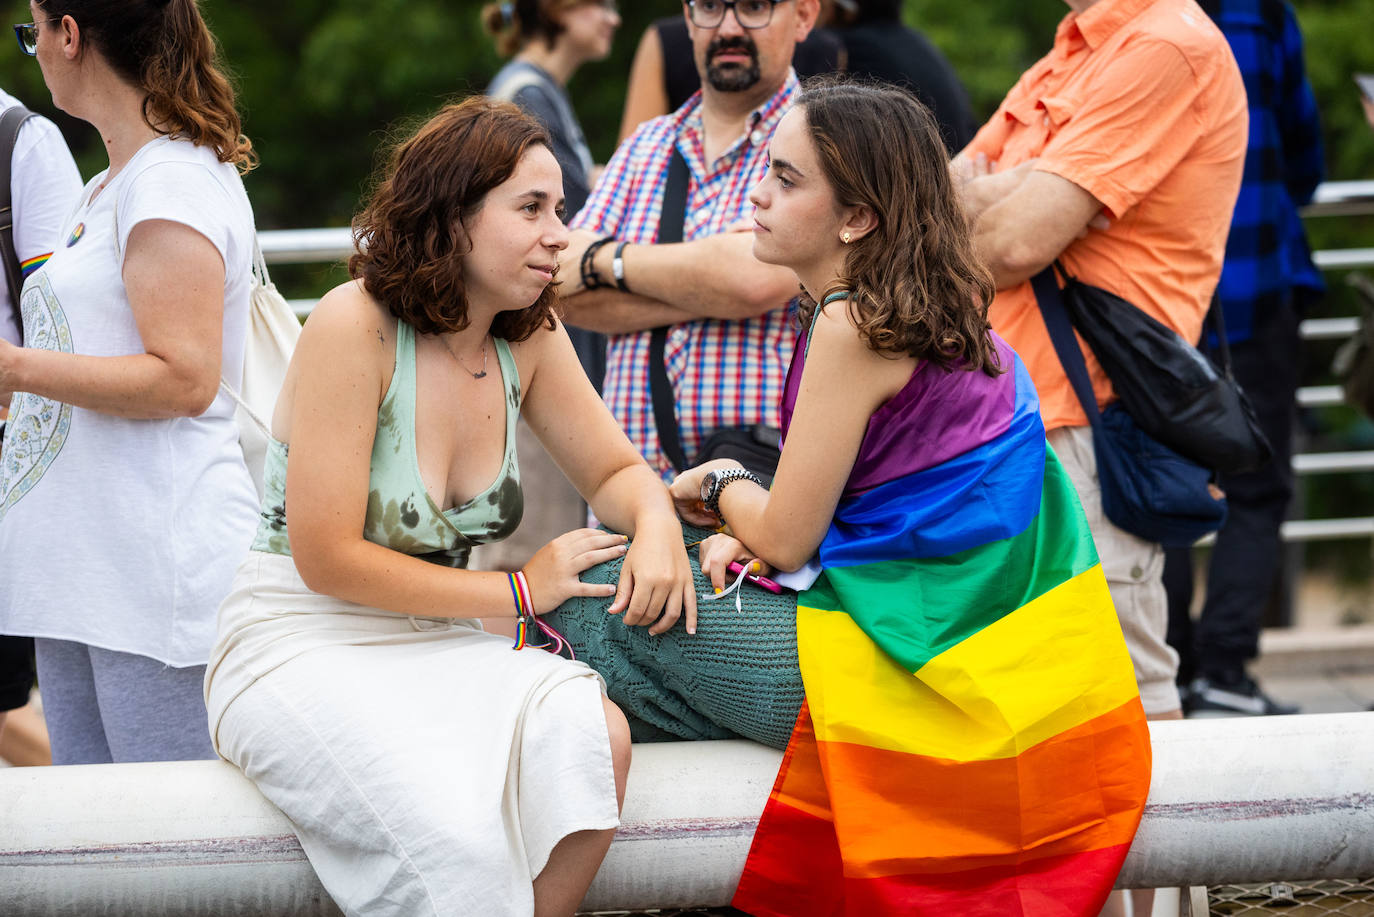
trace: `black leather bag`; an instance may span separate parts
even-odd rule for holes
[[[1258,423],[1251,405],[1232,375],[1223,321],[1218,306],[1210,312],[1217,327],[1222,367],[1215,366],[1197,347],[1129,302],[1108,291],[1081,282],[1071,276],[1056,262],[1055,267],[1065,282],[1061,295],[1073,325],[1094,353],[1112,383],[1122,406],[1145,433],[1182,455],[1222,474],[1252,471],[1266,464],[1273,452]]]
[[[1209,487],[1214,473],[1148,435],[1118,403],[1099,413],[1084,359],[1075,337],[1062,296],[1051,269],[1044,270],[1031,281],[1055,351],[1091,425],[1103,514],[1116,526],[1146,540],[1170,547],[1186,547],[1220,528],[1226,519],[1226,500],[1214,498]]]
[[[728,427],[716,430],[707,437],[690,465],[695,466],[720,458],[734,459],[756,474],[768,485],[776,473],[777,465],[780,458],[781,433],[779,429],[761,423],[752,425]]]

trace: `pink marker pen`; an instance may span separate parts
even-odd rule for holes
[[[775,594],[781,594],[784,590],[778,583],[766,577],[752,573],[747,573],[745,580]],[[731,575],[737,576],[746,569],[738,562],[731,562],[727,569]]]

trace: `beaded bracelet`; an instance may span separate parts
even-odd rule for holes
[[[610,287],[610,283],[606,282],[595,269],[594,262],[595,255],[602,247],[615,241],[614,237],[604,237],[591,243],[583,253],[580,263],[580,272],[582,283],[586,289],[591,290]]]

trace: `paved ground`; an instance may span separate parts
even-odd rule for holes
[[[1325,713],[1366,711],[1374,707],[1374,668],[1361,671],[1338,671],[1312,675],[1269,676],[1263,680],[1263,687],[1269,695],[1280,701],[1300,705],[1303,713]]]
[[[1366,711],[1374,707],[1374,624],[1353,627],[1312,630],[1265,631],[1261,640],[1261,660],[1253,669],[1264,688],[1271,696],[1281,701],[1300,705],[1304,713],[1322,713]]]

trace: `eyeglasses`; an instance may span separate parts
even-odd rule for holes
[[[745,29],[762,29],[770,24],[775,6],[787,0],[689,0],[688,4],[690,19],[697,27],[711,29],[721,25],[728,11],[733,11],[739,25]]]
[[[59,21],[63,17],[54,17],[25,24],[17,24],[13,26],[21,51],[27,55],[32,56],[36,55],[38,35],[38,24]]]

